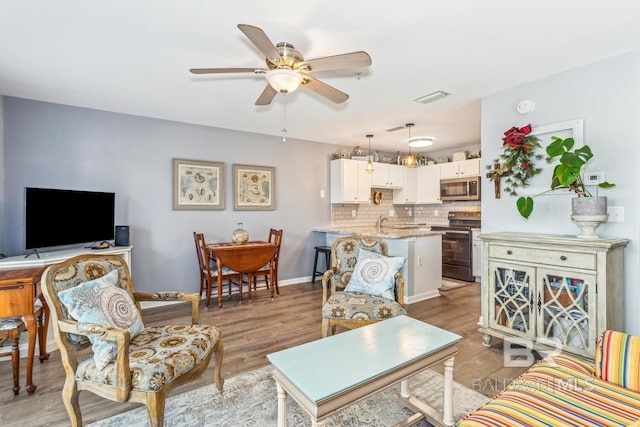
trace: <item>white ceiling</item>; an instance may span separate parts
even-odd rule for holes
[[[537,1],[495,0],[350,0],[346,1],[170,0],[46,0],[20,1],[0,0],[0,94],[3,95],[278,136],[286,126],[288,137],[347,146],[366,145],[365,134],[374,133],[373,148],[385,151],[406,150],[407,129],[389,133],[384,130],[413,122],[412,136],[432,135],[437,143],[425,152],[480,142],[480,98],[519,84],[640,48],[640,3],[635,0],[541,0]],[[261,27],[273,42],[289,41],[308,59],[362,50],[370,54],[373,64],[369,68],[313,73],[315,77],[351,96],[344,104],[334,104],[303,87],[286,96],[278,95],[270,106],[258,107],[253,104],[265,86],[264,75],[242,74],[194,76],[188,68],[223,67],[264,67],[264,58],[236,26],[240,23]],[[451,96],[431,104],[417,104],[413,99],[437,90],[449,92]]]

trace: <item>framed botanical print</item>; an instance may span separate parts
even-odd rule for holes
[[[234,210],[275,210],[276,206],[275,201],[275,167],[233,164],[233,172]]]
[[[177,159],[173,159],[173,210],[224,210],[224,163],[197,160]]]

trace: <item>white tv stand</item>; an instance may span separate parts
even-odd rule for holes
[[[46,266],[64,261],[72,257],[83,254],[116,254],[123,257],[131,270],[131,256],[132,246],[122,246],[118,247],[113,247],[102,249],[78,248],[47,252],[38,252],[39,257],[34,253],[28,257],[21,255],[8,257],[0,260],[0,269],[22,268],[42,266]]]

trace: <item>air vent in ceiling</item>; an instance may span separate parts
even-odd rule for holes
[[[431,93],[418,98],[413,101],[424,104],[430,103],[443,98],[451,94],[448,93],[443,91],[438,91]]]

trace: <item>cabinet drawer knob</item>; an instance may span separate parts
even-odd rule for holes
[[[507,254],[510,255],[514,254],[513,253],[512,250],[507,250]]]
[[[566,261],[567,259],[568,258],[564,255],[560,256],[560,258],[562,261]]]

